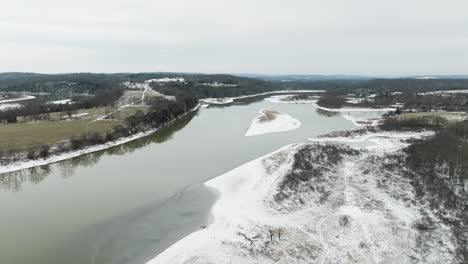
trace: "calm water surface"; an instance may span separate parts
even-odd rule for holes
[[[30,264],[143,263],[152,258],[173,243],[207,223],[210,209],[215,200],[214,192],[206,190],[202,183],[242,164],[291,143],[304,142],[310,137],[336,130],[351,128],[353,124],[339,115],[320,112],[311,104],[284,104],[267,102],[260,98],[252,98],[224,107],[211,107],[185,117],[152,135],[120,146],[65,161],[21,171],[0,175],[0,264]],[[253,119],[262,108],[275,110],[289,114],[302,122],[302,127],[293,131],[249,137],[243,136]]]

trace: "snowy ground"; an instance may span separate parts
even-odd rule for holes
[[[296,129],[301,126],[301,122],[287,114],[269,110],[261,109],[258,115],[253,119],[251,124],[247,131],[246,130],[245,136],[252,136],[270,133],[288,131]]]
[[[6,103],[8,104],[0,104],[0,111],[8,110],[9,109],[21,108],[22,106],[21,104],[17,104],[17,103],[12,104]]]
[[[444,224],[432,218],[430,229],[426,228],[427,219],[433,217],[427,205],[417,200],[411,183],[392,169],[391,155],[400,155],[401,148],[407,144],[402,139],[425,136],[426,134],[388,134],[364,136],[357,140],[374,140],[377,144],[362,149],[358,152],[336,158],[336,153],[322,151],[327,148],[317,143],[289,145],[275,152],[250,162],[205,183],[219,193],[219,198],[212,210],[213,221],[210,225],[184,238],[153,259],[148,264],[167,263],[375,263],[456,263],[453,255],[452,234]],[[297,167],[298,161],[302,166]]]

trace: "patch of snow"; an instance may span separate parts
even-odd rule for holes
[[[439,91],[434,91],[422,93],[417,93],[420,95],[442,95],[459,94],[463,94],[468,93],[468,90],[443,90]]]
[[[71,100],[72,99],[62,99],[64,100],[60,100],[48,102],[50,104],[65,104],[72,103]]]
[[[215,82],[211,83],[201,83],[201,85],[209,86],[214,87],[237,87],[240,85],[236,84],[227,84],[218,82]]]
[[[204,99],[200,99],[200,101],[209,104],[229,104],[233,102],[235,100],[231,98],[206,98]]]
[[[31,95],[27,95],[22,97],[17,98],[9,99],[0,100],[0,103],[7,103],[21,101],[35,99],[36,97]]]
[[[174,78],[167,77],[163,77],[165,78],[153,79],[147,80],[144,82],[149,83],[154,82],[158,83],[162,83],[177,82],[184,83],[186,82],[184,78],[182,77],[172,77]]]
[[[24,106],[20,104],[0,104],[0,111],[2,111],[6,110],[20,108]]]
[[[258,116],[254,118],[250,126],[244,136],[252,136],[270,133],[279,132],[283,132],[293,130],[298,128],[301,126],[301,122],[298,120],[293,118],[287,114],[283,113],[266,110],[267,109],[263,109],[259,111]]]
[[[358,104],[364,101],[366,101],[366,99],[361,98],[347,97],[346,100],[347,103],[356,104]]]

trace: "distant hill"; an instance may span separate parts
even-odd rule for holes
[[[457,75],[415,75],[411,76],[383,75],[348,75],[344,74],[332,75],[299,75],[295,74],[291,75],[276,75],[254,74],[234,74],[238,76],[256,78],[265,80],[280,81],[316,81],[339,80],[358,80],[383,79],[400,79],[404,78],[419,79],[468,79],[468,75],[459,74]]]
[[[366,80],[371,79],[376,77],[372,76],[349,75],[274,75],[254,74],[233,74],[235,75],[245,77],[256,78],[265,80],[284,81],[309,81],[330,80]]]

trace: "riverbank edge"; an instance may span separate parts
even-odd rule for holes
[[[232,97],[227,97],[223,98],[226,100],[219,102],[214,101],[218,98],[206,98],[200,99],[201,102],[209,104],[220,105],[224,105],[233,103],[235,100],[248,98],[272,94],[291,93],[323,93],[327,91],[323,90],[279,90],[277,91],[271,91],[262,93],[247,95]]]
[[[179,116],[157,128],[151,129],[147,131],[143,132],[136,133],[136,134],[103,144],[87,147],[79,150],[68,152],[58,154],[44,159],[32,160],[24,160],[1,166],[0,169],[0,175],[6,173],[17,171],[34,167],[46,165],[73,158],[77,157],[91,153],[104,150],[109,148],[127,143],[150,135],[154,133],[160,129],[191,113],[199,110],[201,106],[201,103],[198,103],[194,108],[187,112]]]

